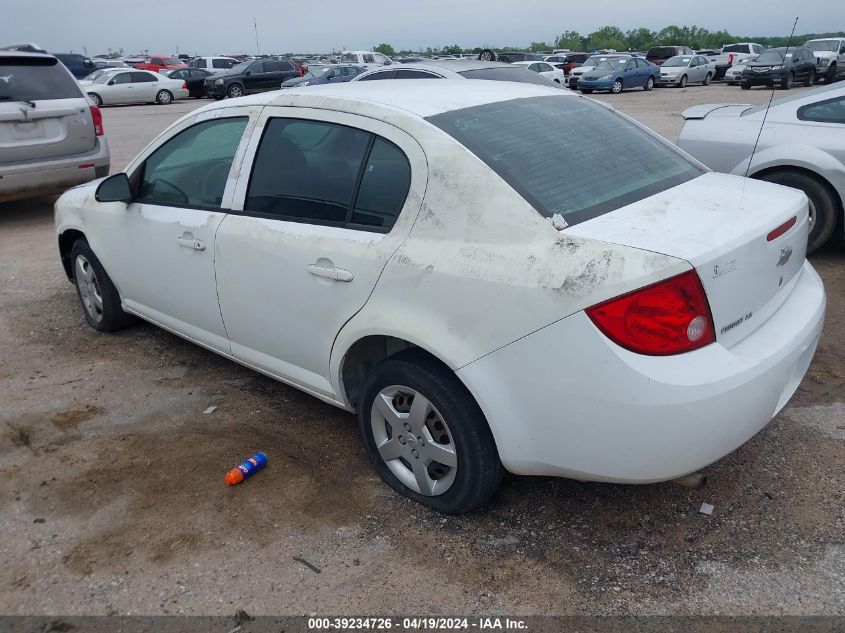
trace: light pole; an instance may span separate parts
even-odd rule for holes
[[[255,17],[253,20],[254,29],[255,33],[256,47],[256,55],[260,55],[259,41],[258,36],[257,21]]]

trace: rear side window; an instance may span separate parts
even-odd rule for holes
[[[394,70],[387,71],[374,73],[369,75],[362,77],[359,81],[381,80],[393,78]]]
[[[167,141],[150,155],[143,165],[138,201],[153,204],[219,209],[233,159],[248,121],[248,117],[231,117],[199,123],[181,132]]]
[[[131,83],[140,83],[153,82],[158,81],[157,77],[149,73],[143,72],[132,72],[131,75]]]
[[[404,204],[410,185],[410,165],[403,152],[391,142],[359,129],[325,122],[278,118],[268,121],[256,155],[245,203],[245,211],[283,220],[386,231],[392,227]]]
[[[798,113],[799,120],[831,123],[845,124],[845,97],[841,97],[807,105],[799,108]]]
[[[395,75],[395,79],[438,79],[438,76],[428,72],[410,69],[397,69]]]
[[[702,174],[703,170],[663,143],[624,118],[591,101],[574,97],[549,96],[507,101],[444,113],[427,119],[473,152],[545,217],[561,214],[570,225],[588,220],[688,181]],[[570,129],[577,129],[579,134],[571,135]]]
[[[493,67],[481,69],[464,71],[458,73],[467,79],[506,81],[537,84],[548,86],[557,86],[559,85],[523,67]]]
[[[351,219],[351,224],[388,228],[392,227],[404,205],[410,186],[411,173],[409,163],[403,152],[394,144],[382,138],[376,138],[365,166]]]
[[[55,58],[35,58],[23,59],[19,57],[4,57],[0,54],[0,101],[12,101],[21,100],[30,101],[72,98],[81,98],[83,95],[77,83],[64,67]]]
[[[207,68],[207,60],[203,58],[198,59],[194,60],[193,65],[198,68]]]

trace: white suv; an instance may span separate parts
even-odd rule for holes
[[[392,60],[384,55],[371,51],[346,51],[341,57],[340,63],[349,63],[361,66],[370,69],[382,66],[393,65]]]
[[[832,83],[836,80],[838,75],[845,73],[845,38],[822,38],[807,41],[804,45],[812,50],[816,60],[816,77],[820,79],[824,78],[826,83]]]
[[[221,74],[226,72],[234,66],[238,64],[239,60],[228,57],[219,57],[199,57],[192,59],[188,65],[193,68],[197,68],[206,70],[214,74]]]

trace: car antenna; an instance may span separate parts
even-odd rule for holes
[[[758,146],[767,117],[770,108],[775,94],[776,87],[773,85],[769,101],[766,107],[761,125],[757,135],[753,149],[746,168],[745,177],[747,178],[752,164],[754,155]],[[793,26],[792,31],[788,40],[784,56],[784,60],[788,54],[797,25],[799,17],[796,17]]]

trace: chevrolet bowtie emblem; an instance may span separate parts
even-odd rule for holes
[[[791,257],[793,251],[791,247],[788,246],[781,249],[779,255],[777,266],[784,266],[788,262]]]

